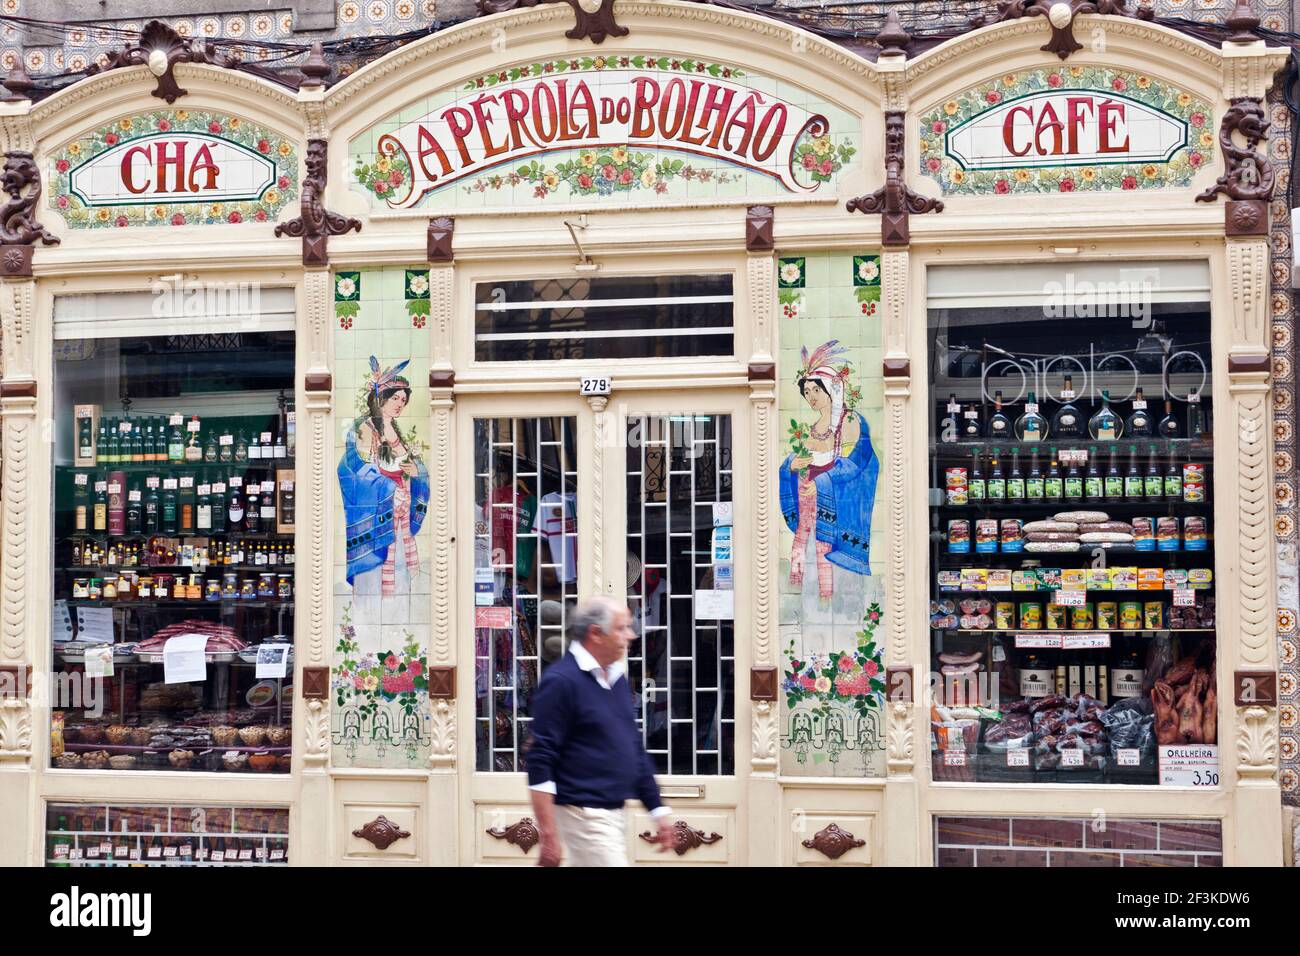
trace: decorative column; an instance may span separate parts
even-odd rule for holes
[[[591,485],[590,515],[592,551],[589,564],[590,592],[593,596],[613,594],[613,583],[606,579],[604,564],[604,537],[606,533],[606,523],[604,519],[605,489],[605,446],[611,438],[605,431],[607,425],[605,413],[609,399],[605,396],[588,396],[587,401],[592,413],[592,426],[593,445],[591,461]]]

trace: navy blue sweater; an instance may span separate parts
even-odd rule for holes
[[[572,653],[568,653],[547,669],[531,701],[532,737],[526,756],[529,786],[555,781],[557,804],[610,809],[621,808],[628,798],[638,798],[649,811],[661,806],[652,760],[644,749],[635,719],[634,700],[624,675],[608,690],[599,685],[594,673],[582,671]]]

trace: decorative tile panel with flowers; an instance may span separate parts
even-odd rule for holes
[[[1153,76],[1099,66],[1075,65],[1009,73],[976,85],[922,113],[919,125],[920,171],[940,182],[944,194],[1005,194],[1189,187],[1198,169],[1214,159],[1215,127],[1210,104]]]
[[[472,77],[414,103],[354,138],[349,145],[351,180],[376,209],[425,209],[429,211],[583,201],[637,203],[727,197],[779,196],[834,191],[834,183],[858,161],[860,121],[811,92],[730,64],[675,54],[632,52],[616,56],[592,55],[508,65],[496,72]]]
[[[779,324],[778,409],[786,440],[777,476],[781,514],[778,630],[781,649],[781,773],[791,775],[862,777],[885,775],[883,649],[875,638],[883,621],[884,529],[877,497],[883,427],[882,329],[877,311],[881,292],[880,256],[819,253],[779,258],[777,292],[783,315]]]
[[[296,197],[298,189],[298,152],[294,141],[239,117],[220,112],[170,109],[122,117],[64,145],[50,158],[48,204],[73,228],[205,225],[219,223],[275,222],[282,210]]]

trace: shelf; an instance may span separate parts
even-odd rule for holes
[[[1060,559],[1081,558],[1090,561],[1092,557],[1091,548],[1082,548],[1076,552],[1002,552],[965,554],[942,552],[933,563],[940,569],[949,570],[972,567],[994,570],[1025,570],[1018,567],[1001,567],[1011,561],[1027,559],[1050,563],[1055,568]],[[1147,561],[1157,554],[1162,554],[1172,558],[1192,557],[1187,563],[1189,567],[1213,566],[1213,549],[1202,551],[1156,552],[1116,549],[1106,549],[1111,554]],[[1159,570],[1168,569],[1162,565]],[[1204,560],[1200,559],[1200,555],[1205,555]],[[1082,565],[1087,569],[1091,565]]]
[[[262,598],[254,599],[223,599],[219,601],[166,599],[137,600],[103,599],[99,600],[70,598],[65,600],[69,607],[85,606],[90,607],[98,607],[188,609],[197,610],[206,607],[218,607],[224,609],[234,607],[267,608],[275,607],[294,608],[294,601]]]
[[[1163,588],[1158,589],[1120,588],[1038,588],[1006,591],[970,590],[937,590],[938,596],[931,600],[962,600],[971,595],[988,595],[1009,596],[1005,598],[988,598],[992,600],[1015,601],[1014,595],[1038,595],[1054,593],[1059,590],[1084,591],[1091,595],[1126,594],[1139,594],[1152,596],[1152,600],[1171,596],[1172,590]],[[1189,590],[1213,596],[1214,588],[1189,588],[1179,590]],[[952,597],[960,594],[961,598]]]
[[[150,753],[164,753],[179,749],[190,749],[182,744],[163,746],[135,745],[116,745],[105,742],[96,744],[73,742],[68,742],[64,744],[65,750],[80,752],[93,752],[101,750],[108,752],[112,755],[116,750],[126,754]],[[241,751],[239,752],[285,754],[291,752],[291,745],[251,747],[242,745],[221,746],[214,743],[195,751],[195,757],[215,752]]]
[[[125,565],[65,566],[55,569],[75,575],[106,576],[132,572],[143,575],[171,574],[178,575],[200,574],[214,576],[226,573],[268,573],[292,575],[295,565],[277,564],[273,565],[211,565],[206,569],[202,570],[187,566],[174,565],[170,566]]]
[[[193,473],[225,469],[246,471],[251,470],[294,470],[294,458],[277,458],[272,460],[260,459],[251,459],[247,461],[215,462],[152,462],[108,463],[80,466],[68,464],[57,465],[55,470],[67,472],[79,472],[100,471],[105,472],[120,471],[127,474],[158,475],[169,478],[169,473]]]
[[[1009,456],[1012,448],[1019,448],[1022,456],[1029,454],[1029,449],[1036,447],[1040,449],[1040,457],[1047,457],[1053,447],[1059,450],[1084,450],[1095,447],[1098,451],[1098,459],[1108,459],[1111,448],[1115,448],[1117,460],[1128,455],[1128,445],[1139,445],[1139,458],[1145,449],[1147,458],[1152,444],[1166,456],[1171,449],[1179,452],[1185,459],[1189,452],[1213,452],[1213,435],[1207,434],[1200,439],[1184,438],[1169,439],[1157,436],[1145,437],[1124,437],[1111,441],[1094,440],[1090,437],[1050,437],[1033,440],[983,438],[974,440],[947,443],[930,440],[929,449],[933,458],[952,457],[964,454],[968,459],[975,450],[988,452],[995,447]]]
[[[1118,509],[1138,511],[1137,516],[1143,516],[1141,512],[1153,512],[1169,508],[1202,510],[1211,505],[1211,501],[1191,502],[1179,499],[1148,500],[1056,501],[1015,501],[985,499],[976,503],[963,505],[951,504],[946,501],[937,505],[931,505],[931,509],[942,510],[963,511],[996,509],[1009,512],[1028,511],[1035,514],[1077,511],[1093,511],[1108,512]],[[1012,513],[1007,517],[1018,517]]]
[[[234,538],[253,541],[271,541],[276,540],[291,542],[295,536],[293,532],[271,532],[263,531],[253,532],[226,529],[218,531],[192,532],[146,532],[111,535],[101,531],[73,531],[61,540],[70,541],[77,539],[92,539],[96,541],[146,541],[151,538],[158,537],[170,539],[215,539]]]
[[[1148,628],[1126,629],[1104,629],[1092,627],[1077,630],[1071,629],[1027,629],[1023,628],[1007,629],[996,629],[930,628],[931,633],[940,634],[955,634],[963,636],[998,635],[1032,635],[1111,634],[1129,635],[1156,634],[1215,633],[1218,628]]]

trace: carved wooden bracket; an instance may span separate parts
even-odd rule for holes
[[[1261,98],[1255,97],[1234,97],[1223,117],[1219,134],[1219,142],[1226,170],[1211,187],[1196,197],[1197,202],[1213,202],[1221,192],[1230,200],[1225,205],[1225,233],[1229,236],[1267,236],[1269,232],[1269,204],[1275,188],[1275,171],[1267,156],[1257,150],[1271,124],[1267,121]],[[1240,147],[1234,140],[1234,134],[1239,134],[1245,145]]]
[[[1049,42],[1039,49],[1045,52],[1054,53],[1063,60],[1083,47],[1073,35],[1074,18],[1081,13],[1119,16],[1150,21],[1155,17],[1154,7],[1140,6],[1134,10],[1127,9],[1126,0],[1037,0],[998,0],[996,15],[990,20],[982,14],[970,19],[971,28],[982,26],[989,22],[999,22],[1031,16],[1047,17],[1051,31]]]
[[[431,699],[454,699],[456,695],[456,666],[433,666],[428,669],[428,693]]]
[[[431,264],[436,263],[446,264],[454,261],[452,245],[452,240],[454,229],[454,220],[449,217],[441,217],[430,220],[427,229],[427,259]]]
[[[380,851],[386,850],[389,846],[398,840],[410,837],[410,833],[402,829],[382,815],[360,828],[352,831],[352,836],[364,839],[371,843]]]
[[[202,63],[228,68],[238,67],[242,62],[238,56],[219,52],[213,43],[197,40],[187,41],[168,25],[158,20],[153,20],[145,25],[136,46],[128,45],[121,49],[107,54],[108,61],[105,65],[93,64],[86,70],[87,76],[129,66],[146,65],[157,78],[157,85],[152,94],[170,104],[188,93],[175,82],[174,67],[177,63]]]
[[[10,196],[0,213],[0,268],[7,277],[32,277],[33,248],[37,240],[46,245],[57,245],[61,241],[35,219],[42,195],[42,187],[40,171],[31,152],[14,150],[6,153],[3,175],[3,189]]]
[[[774,216],[774,211],[771,206],[758,205],[748,207],[746,214],[746,222],[745,239],[747,252],[771,252],[774,247],[774,236],[773,232]]]
[[[706,836],[703,831],[692,827],[685,821],[679,819],[673,823],[674,844],[673,849],[676,854],[680,856],[702,845],[710,845],[722,841],[722,836],[715,832]],[[644,831],[638,835],[643,840],[649,843],[657,843],[657,831]]]
[[[629,31],[615,22],[613,12],[614,0],[475,0],[480,15],[489,15],[526,7],[536,6],[540,2],[568,2],[574,11],[576,20],[575,27],[564,34],[568,39],[589,39],[596,44],[602,43],[607,36],[620,37],[628,35]]]
[[[887,246],[907,246],[910,240],[909,215],[943,211],[944,205],[941,200],[922,196],[909,188],[904,180],[906,113],[902,111],[888,111],[885,115],[885,158],[886,180],[884,186],[873,193],[847,200],[846,210],[882,215],[882,243]]]
[[[302,670],[300,683],[303,700],[329,700],[330,668],[325,666],[304,666]]]
[[[496,839],[504,839],[509,844],[518,846],[526,856],[540,840],[540,834],[532,818],[525,816],[515,823],[505,828],[490,828],[485,831]]]
[[[816,833],[812,839],[802,841],[802,845],[807,848],[816,850],[832,860],[837,859],[852,849],[865,846],[865,840],[856,839],[852,833],[844,830],[833,822]]]
[[[300,217],[275,226],[275,237],[288,236],[302,239],[304,266],[322,267],[328,264],[328,236],[343,234],[352,230],[361,231],[361,220],[327,211],[323,204],[326,187],[328,142],[323,139],[309,139],[305,163],[306,171],[301,190]]]
[[[778,697],[778,672],[775,666],[755,666],[750,668],[750,699],[754,701],[776,701]]]

